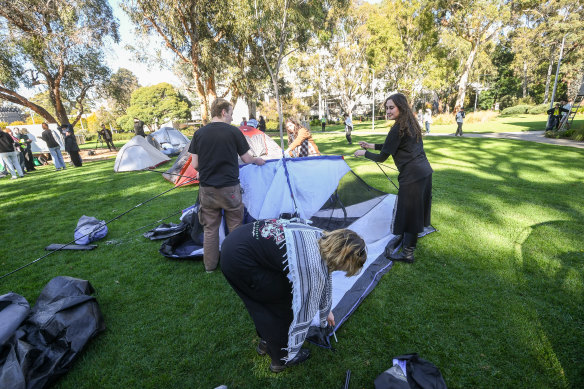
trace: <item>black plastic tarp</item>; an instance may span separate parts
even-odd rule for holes
[[[104,320],[95,297],[91,296],[95,291],[88,281],[64,276],[59,276],[51,280],[42,291],[34,307],[30,309],[26,299],[15,293],[8,293],[0,297],[0,388],[22,389],[29,388],[44,388],[68,371],[75,359],[91,339],[105,329]]]

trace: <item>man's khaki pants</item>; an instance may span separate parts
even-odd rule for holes
[[[244,209],[241,195],[240,184],[234,186],[219,188],[203,186],[199,187],[199,198],[200,204],[199,215],[199,221],[204,228],[203,257],[205,269],[209,271],[215,270],[219,261],[219,230],[222,216],[221,211],[224,211],[226,225],[230,232],[242,224]]]

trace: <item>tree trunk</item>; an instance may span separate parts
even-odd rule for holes
[[[252,100],[248,100],[246,101],[247,103],[249,115],[249,117],[251,117],[258,118],[256,117],[257,109],[257,105],[255,99],[252,98]]]
[[[551,80],[551,76],[553,67],[553,52],[554,52],[553,48],[554,47],[550,48],[550,57],[547,75],[546,78],[546,83],[544,97],[544,102],[542,103],[546,104],[548,103],[549,93],[549,89]]]
[[[18,105],[28,108],[39,115],[47,121],[47,123],[57,123],[57,121],[47,110],[40,106],[30,101],[24,97],[13,91],[0,86],[0,99],[6,100]]]
[[[527,61],[524,60],[523,69],[523,98],[526,98],[527,96]]]
[[[278,115],[279,127],[280,141],[282,150],[285,150],[284,146],[283,135],[283,113],[281,101],[279,93],[278,83],[276,77],[272,77],[272,81],[275,93],[276,100],[277,104]],[[276,73],[277,75],[277,70]]]
[[[467,59],[464,66],[463,71],[461,75],[458,87],[458,93],[456,101],[456,105],[462,108],[464,105],[464,103],[469,75],[478,51],[478,45],[476,42],[472,42],[471,50]]]

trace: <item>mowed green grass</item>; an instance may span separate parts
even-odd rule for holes
[[[481,123],[471,123],[467,120],[463,125],[463,132],[468,133],[487,133],[510,132],[541,131],[545,130],[548,115],[531,115],[525,114],[521,115],[498,116],[493,120]],[[393,122],[387,121],[376,121],[374,130],[371,121],[366,121],[360,122],[354,119],[354,127],[353,136],[358,136],[360,131],[367,132],[372,132],[387,133]],[[458,126],[454,123],[449,125],[441,124],[431,124],[431,133],[448,134],[454,134]],[[334,131],[344,131],[344,124],[326,126],[325,132]],[[580,114],[574,121],[574,127],[581,126],[584,120]],[[312,131],[315,135],[321,132],[320,126],[312,126]]]
[[[449,388],[575,388],[584,387],[584,237],[584,150],[501,139],[431,137],[424,139],[427,154],[434,170],[432,223],[439,231],[420,240],[414,264],[397,263],[337,334],[336,353],[309,345],[313,356],[306,363],[277,375],[268,372],[269,360],[254,353],[257,337],[246,308],[219,272],[206,274],[200,261],[170,261],[158,253],[161,242],[145,240],[137,229],[195,203],[197,187],[178,188],[136,209],[109,225],[109,232],[94,252],[58,252],[0,281],[0,293],[18,292],[33,305],[43,286],[55,276],[64,275],[90,280],[95,290],[108,329],[89,344],[71,370],[57,383],[56,388],[213,388],[224,383],[230,388],[342,388],[347,368],[351,370],[351,388],[372,388],[375,377],[391,366],[392,357],[412,351],[439,366]],[[113,173],[113,159],[59,172],[47,166],[21,180],[0,179],[0,274],[6,273],[45,254],[45,245],[71,241],[78,218],[84,214],[108,220],[173,187],[156,172]],[[371,161],[347,157],[346,162],[371,185],[395,194],[396,190]],[[357,148],[348,146],[342,134],[314,134],[322,153],[349,155]],[[369,135],[361,139],[381,143],[384,135]],[[394,182],[398,172],[383,167]]]

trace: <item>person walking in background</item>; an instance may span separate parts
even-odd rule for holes
[[[326,118],[324,115],[321,119],[321,132],[324,132],[326,127]]]
[[[395,120],[383,144],[374,144],[361,141],[360,146],[364,149],[355,151],[354,156],[358,157],[363,156],[375,162],[383,162],[391,155],[399,172],[398,178],[399,186],[396,205],[393,212],[394,218],[391,230],[392,234],[402,237],[389,242],[385,252],[386,257],[394,261],[414,262],[414,251],[416,247],[418,234],[430,225],[432,190],[432,169],[424,151],[422,137],[422,130],[405,96],[399,92],[390,96],[385,102],[387,120]],[[401,252],[393,253],[401,240],[402,244]],[[381,150],[379,154],[371,153],[365,149]]]
[[[143,136],[145,139],[146,135],[144,131],[144,122],[137,118],[134,118],[134,129],[135,135]]]
[[[34,158],[31,149],[32,140],[28,137],[28,131],[25,129],[20,129],[20,132],[18,136],[21,146],[23,150],[25,166],[27,172],[35,171],[36,170],[34,162]]]
[[[226,99],[218,98],[211,105],[212,121],[196,131],[192,139],[189,149],[192,167],[199,172],[199,220],[204,229],[203,250],[203,259],[205,270],[210,273],[217,268],[219,261],[219,228],[223,217],[230,233],[243,223],[244,208],[239,178],[238,155],[246,163],[251,163],[261,166],[266,162],[258,157],[253,157],[249,152],[250,148],[243,134],[238,128],[231,125],[233,112],[233,107]]]
[[[344,114],[345,132],[346,138],[350,146],[352,143],[351,133],[353,129],[352,121],[350,115],[346,114]]]
[[[18,160],[17,153],[15,150],[16,145],[14,140],[11,135],[4,131],[0,130],[0,159],[2,159],[3,165],[8,171],[11,175],[12,179],[15,179],[24,177],[24,173],[22,169]]]
[[[427,108],[423,116],[423,121],[425,126],[426,134],[429,134],[430,132],[430,126],[432,123],[432,112],[430,108]]]
[[[455,135],[456,136],[461,136],[463,135],[462,130],[462,128],[465,116],[464,108],[462,107],[458,107],[457,105],[456,109],[456,113],[455,117],[457,125],[457,129]]]
[[[266,123],[263,116],[260,115],[259,118],[258,129],[263,132],[267,131],[266,130]]]
[[[43,130],[41,138],[46,143],[53,160],[53,162],[57,171],[66,169],[65,163],[61,152],[59,143],[55,139],[52,132],[49,128],[47,123],[45,121],[42,125]]]
[[[66,152],[70,154],[71,161],[75,167],[82,167],[82,161],[79,152],[79,148],[74,135],[68,127],[65,133],[66,133],[65,140],[65,148]]]
[[[112,135],[111,131],[110,130],[106,128],[105,124],[101,123],[101,129],[99,132],[102,137],[102,138],[106,143],[107,146],[110,151],[112,150],[117,151],[117,150],[113,142]]]
[[[286,120],[285,126],[288,136],[288,147],[284,153],[291,157],[319,156],[320,154],[318,148],[313,139],[309,130],[301,125],[296,119],[290,118]]]

